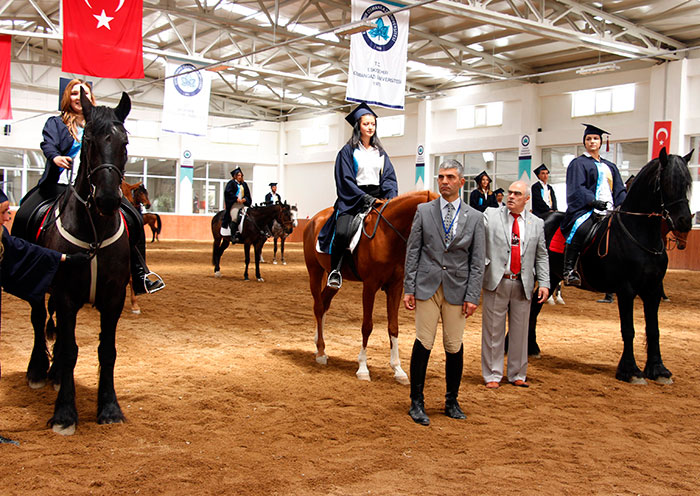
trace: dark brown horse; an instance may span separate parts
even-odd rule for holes
[[[162,221],[160,215],[156,213],[144,213],[143,218],[144,226],[147,225],[149,226],[152,232],[152,242],[159,241],[159,235],[162,229]]]
[[[262,248],[270,234],[269,229],[275,220],[285,229],[289,230],[293,229],[293,220],[289,204],[278,204],[249,207],[243,219],[242,234],[245,257],[245,263],[244,280],[249,281],[248,270],[250,259],[250,247],[253,246],[255,259],[256,279],[260,282],[265,281],[261,276],[259,267]],[[223,253],[231,242],[229,236],[223,237],[220,232],[224,211],[222,210],[212,218],[211,227],[214,240],[213,245],[212,261],[215,272],[215,277],[221,277],[220,266],[220,260]]]
[[[409,384],[408,376],[401,368],[398,346],[398,312],[402,296],[406,245],[418,204],[436,199],[438,195],[428,190],[403,194],[387,202],[378,201],[365,219],[364,232],[353,254],[357,275],[353,273],[347,263],[342,267],[343,280],[363,281],[363,304],[362,347],[358,357],[359,367],[356,373],[359,380],[370,380],[366,351],[368,340],[373,328],[372,314],[377,291],[381,288],[387,295],[388,330],[390,341],[390,365],[394,371],[394,377],[400,384]],[[310,288],[314,301],[314,313],[317,325],[316,340],[316,362],[326,365],[327,361],[323,331],[324,318],[338,290],[326,287],[326,277],[330,267],[330,255],[317,252],[316,243],[319,232],[334,210],[330,207],[316,214],[305,228],[303,237],[305,262],[309,276]]]
[[[151,204],[146,188],[143,186],[141,181],[134,184],[128,184],[124,178],[121,184],[121,189],[124,196],[136,209],[140,213],[143,207],[150,208]],[[141,312],[140,308],[137,302],[136,296],[133,290],[133,283],[130,277],[129,283],[130,291],[130,296],[131,312],[135,314],[140,314]]]

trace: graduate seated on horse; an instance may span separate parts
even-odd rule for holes
[[[241,242],[241,237],[239,231],[241,218],[244,211],[244,207],[250,207],[252,203],[250,191],[248,185],[244,181],[244,176],[242,171],[239,167],[230,172],[233,179],[228,182],[225,188],[224,194],[225,204],[225,211],[221,226],[220,232],[222,236],[229,236],[231,243]]]
[[[79,79],[73,79],[68,83],[61,100],[61,115],[48,118],[43,130],[43,140],[40,146],[46,158],[45,170],[37,185],[27,193],[20,203],[20,207],[16,214],[12,229],[13,236],[29,239],[29,230],[37,217],[42,218],[58,197],[68,188],[72,188],[74,179],[78,177],[79,161],[85,123],[80,96],[80,89],[84,91],[87,97],[94,105],[95,101],[89,86]],[[126,221],[131,249],[131,269],[135,294],[152,293],[165,287],[162,278],[148,269],[145,260],[145,235],[141,215],[126,199],[122,198],[121,209]]]
[[[341,270],[343,261],[357,226],[356,216],[370,209],[377,199],[390,199],[397,196],[397,181],[393,166],[376,133],[376,115],[364,101],[346,116],[346,120],[353,128],[352,136],[339,152],[335,164],[335,181],[337,193],[337,199],[334,205],[334,212],[320,231],[318,238],[319,251],[331,254],[331,271],[328,277],[327,286],[334,289],[340,289],[342,282]]]
[[[561,225],[561,230],[566,239],[565,257],[563,277],[565,285],[581,286],[581,280],[576,268],[579,255],[588,235],[597,222],[610,210],[622,204],[626,196],[626,189],[616,165],[600,156],[603,135],[609,133],[593,125],[583,124],[585,128],[583,139],[586,152],[572,161],[567,168],[566,188],[567,194],[567,209]]]

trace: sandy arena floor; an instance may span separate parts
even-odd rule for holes
[[[360,346],[361,284],[346,282],[326,318],[327,366],[316,365],[311,298],[300,243],[287,246],[288,266],[263,264],[264,283],[242,281],[243,253],[239,246],[224,253],[221,279],[213,278],[210,243],[163,242],[149,245],[149,265],[166,279],[166,290],[140,299],[141,316],[124,311],[117,333],[116,390],[128,423],[108,426],[96,425],[98,314],[90,307],[79,313],[77,332],[80,354],[76,369],[77,403],[81,421],[74,437],[61,437],[47,428],[56,394],[50,386],[38,391],[27,389],[24,376],[32,342],[28,305],[6,294],[2,295],[0,434],[20,442],[20,446],[2,445],[1,495],[56,494],[293,495],[346,494],[691,495],[700,494],[700,272],[672,271],[665,280],[672,302],[661,305],[661,347],[666,366],[674,373],[674,385],[631,386],[613,378],[622,347],[616,305],[595,303],[601,295],[565,288],[565,305],[545,306],[540,319],[539,342],[544,354],[529,364],[529,390],[505,385],[496,391],[484,389],[480,375],[480,312],[468,321],[465,337],[465,368],[460,398],[468,420],[458,421],[442,416],[444,388],[444,352],[439,346],[431,357],[426,388],[426,406],[432,422],[428,428],[414,424],[407,414],[410,388],[395,383],[390,366],[383,295],[377,299],[374,331],[368,351],[372,383],[355,379],[356,359]],[[400,352],[407,372],[414,333],[412,313],[400,310]],[[641,304],[636,305],[636,357],[641,367],[646,359]],[[266,246],[264,256],[272,259],[272,247]]]

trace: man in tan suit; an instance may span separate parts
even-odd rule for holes
[[[540,303],[546,301],[549,294],[549,263],[542,220],[524,208],[530,198],[528,185],[522,181],[515,181],[508,189],[506,206],[487,208],[484,213],[486,266],[483,282],[482,347],[482,372],[487,388],[498,388],[503,375],[506,316],[509,322],[508,379],[515,386],[530,387],[526,381],[527,365],[528,328],[531,297],[536,279],[539,284],[537,296]]]

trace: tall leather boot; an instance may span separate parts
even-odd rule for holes
[[[580,276],[576,270],[576,266],[580,251],[580,247],[574,238],[571,243],[566,245],[565,250],[564,264],[563,277],[563,281],[566,286],[581,286],[581,281]]]
[[[152,293],[164,288],[165,284],[160,276],[152,272],[150,272],[146,265],[145,258],[146,249],[145,242],[145,237],[142,219],[139,213],[132,207],[126,203],[122,203],[122,211],[127,224],[129,234],[130,252],[130,261],[133,292],[137,295],[148,293]],[[153,276],[153,280],[148,278]]]
[[[465,419],[466,416],[461,409],[457,400],[463,369],[463,345],[457,353],[446,353],[445,371],[446,377],[445,413],[449,417],[456,419]]]
[[[423,391],[427,367],[431,351],[426,349],[417,338],[414,342],[410,364],[410,391],[411,405],[409,413],[414,422],[423,425],[429,425],[430,421],[425,411]]]

